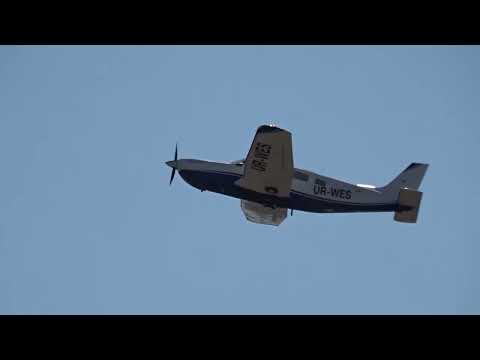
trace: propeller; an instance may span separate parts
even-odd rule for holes
[[[172,166],[172,171],[170,181],[170,185],[171,185],[174,178],[176,169],[175,166]],[[174,158],[175,164],[176,165],[177,158],[178,154],[177,143],[175,149],[175,154]]]

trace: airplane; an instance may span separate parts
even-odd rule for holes
[[[318,213],[394,212],[394,221],[406,223],[416,223],[423,193],[418,190],[429,165],[421,163],[412,163],[387,185],[380,187],[363,184],[352,184],[294,167],[292,148],[292,137],[290,132],[269,123],[258,127],[246,158],[231,162],[217,162],[194,159],[178,159],[178,148],[176,144],[174,159],[165,163],[172,168],[170,186],[177,170],[185,182],[202,191],[209,191],[240,199],[240,206],[247,220],[259,224],[278,226],[286,219],[289,208],[293,216],[293,210]]]

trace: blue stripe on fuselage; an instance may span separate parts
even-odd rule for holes
[[[182,178],[190,185],[201,190],[205,190],[218,193],[237,198],[252,201],[274,204],[278,206],[302,211],[315,212],[359,212],[392,211],[397,210],[398,205],[394,203],[363,204],[357,203],[350,203],[320,198],[294,190],[290,191],[290,198],[284,199],[279,199],[274,196],[261,194],[238,187],[233,183],[242,176],[236,173],[208,170],[210,171],[203,171],[181,170],[179,172]]]

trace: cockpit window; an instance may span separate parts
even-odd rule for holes
[[[309,177],[307,174],[297,171],[295,171],[294,174],[294,178],[302,181],[308,181]]]

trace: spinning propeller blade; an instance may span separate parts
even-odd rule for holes
[[[171,185],[175,175],[175,171],[176,171],[175,167],[172,167],[172,171],[170,181],[170,185]],[[174,160],[175,162],[176,163],[178,155],[178,151],[177,144],[176,144]]]

